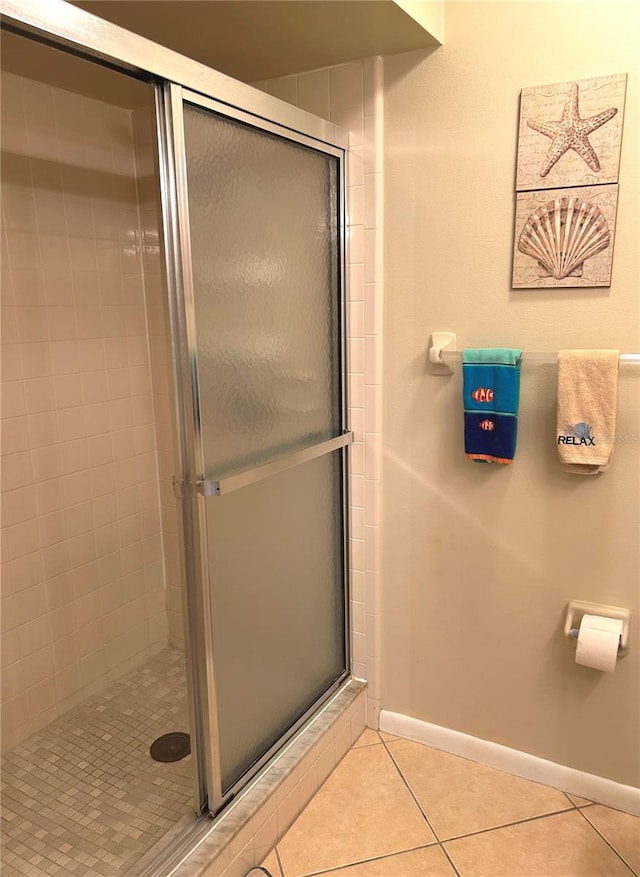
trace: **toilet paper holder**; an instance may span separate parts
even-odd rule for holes
[[[573,639],[577,638],[580,626],[576,624],[576,617],[588,614],[620,620],[623,622],[619,650],[626,650],[628,645],[631,611],[625,608],[582,601],[572,600],[568,604],[564,630],[564,636]]]

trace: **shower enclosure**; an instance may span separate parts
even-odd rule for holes
[[[162,167],[166,228],[178,244],[173,301],[174,325],[180,328],[175,367],[181,383],[176,393],[189,402],[181,422],[184,467],[176,487],[184,498],[195,580],[205,584],[192,610],[203,618],[200,658],[194,662],[207,741],[201,753],[210,806],[217,810],[248,773],[263,764],[280,740],[346,677],[345,450],[352,436],[345,429],[341,230],[343,226],[341,150],[253,116],[170,84],[161,95],[158,116],[165,130]]]
[[[348,678],[347,449],[344,300],[345,138],[342,131],[177,56],[130,43],[117,28],[90,25],[94,19],[64,4],[6,3],[3,24],[12,31],[3,60],[3,528],[3,669],[6,685],[3,796],[8,819],[3,844],[6,873],[77,873],[90,862],[96,873],[151,873],[165,835],[176,842],[203,814],[216,815]],[[154,738],[170,731],[190,731],[191,757],[158,766],[147,753]],[[149,826],[128,824],[145,800],[150,805]],[[49,840],[46,828],[62,818],[74,821],[67,838],[62,828]]]

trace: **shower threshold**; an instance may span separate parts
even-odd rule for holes
[[[146,857],[149,867],[140,873],[140,877],[158,877],[169,873],[173,877],[200,877],[204,873],[211,876],[232,877],[259,865],[306,804],[305,795],[302,789],[306,773],[312,768],[321,782],[335,766],[336,760],[327,765],[326,755],[330,752],[339,761],[365,728],[365,702],[366,682],[348,677],[340,687],[307,721],[272,759],[218,815],[206,821],[201,820],[181,837],[175,829],[172,833],[176,843],[166,845],[161,855],[153,861]]]

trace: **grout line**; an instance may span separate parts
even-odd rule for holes
[[[568,793],[560,789],[557,791],[561,791],[567,798],[574,809],[578,810],[586,808],[593,806],[595,802],[587,801],[583,804],[577,804],[572,801]],[[549,788],[554,788],[553,786]]]
[[[442,843],[447,843],[476,836],[503,829],[529,823],[534,821],[538,821],[550,817],[557,816],[573,812],[576,808],[570,806],[565,809],[558,810],[502,824],[488,828],[446,838]]]
[[[387,860],[403,854],[431,848],[438,846],[436,842],[431,843],[405,849],[403,849],[381,855],[363,859],[345,864],[340,864],[327,869],[309,872],[300,877],[320,877],[320,875],[331,874],[338,871],[356,867],[363,864]]]
[[[506,828],[541,820],[549,817],[556,816],[575,811],[581,812],[581,810],[593,806],[593,802],[582,807],[575,805],[567,798],[569,807],[562,809],[511,822],[473,832],[454,836],[441,841],[425,814],[428,823],[438,840],[439,845],[440,845],[454,868],[455,866],[444,844],[458,840],[500,830]],[[620,854],[612,847],[611,847],[627,866],[630,867]],[[405,782],[415,800],[415,796],[409,786],[405,779]],[[386,747],[393,761],[393,756],[391,752],[385,744],[385,749]],[[586,821],[591,825],[587,817],[582,814]],[[639,876],[631,869],[633,874],[637,877]],[[396,765],[402,777],[402,774],[396,763]],[[425,813],[421,806],[420,808],[421,812]],[[456,874],[460,877],[456,867]],[[566,798],[566,793],[564,793]]]
[[[386,751],[399,774],[402,781],[408,790],[416,805],[423,816],[427,824],[434,836],[437,844],[449,862],[455,873],[456,877],[461,877],[461,876],[453,860],[441,841],[426,813],[420,804],[393,756],[386,742],[381,738]]]
[[[274,850],[279,868],[282,877],[286,877],[283,865],[280,856],[278,848],[278,843],[274,849]],[[288,833],[289,828],[284,836]]]
[[[638,877],[637,873],[621,854],[598,828],[581,812],[582,817],[587,823],[602,839],[618,857],[629,869],[632,874]]]
[[[595,805],[593,801],[582,805],[575,804],[564,791],[563,795],[567,798],[568,807],[480,830],[455,836],[441,840],[395,759],[387,744],[395,741],[385,741],[378,731],[375,732],[388,754],[401,779],[433,834],[436,841],[431,843],[382,855],[307,873],[304,877],[318,877],[318,875],[331,874],[338,870],[353,868],[361,864],[389,859],[402,854],[437,846],[441,849],[457,877],[461,876],[451,855],[445,845],[454,841],[501,830],[505,828],[512,827],[576,811],[580,812],[582,816],[588,824],[604,841],[635,877],[640,877],[623,857],[607,839],[587,818],[581,811]],[[286,877],[285,871],[276,845],[275,853],[282,875]],[[379,743],[369,743],[350,749],[362,749],[377,745]]]

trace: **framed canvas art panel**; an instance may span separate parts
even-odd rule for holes
[[[545,189],[517,193],[516,205],[512,288],[593,287],[610,287],[618,194],[618,185],[604,185],[550,190]]]
[[[521,95],[516,182],[516,191],[550,189],[612,183],[618,182],[627,74],[619,74],[522,89]]]

